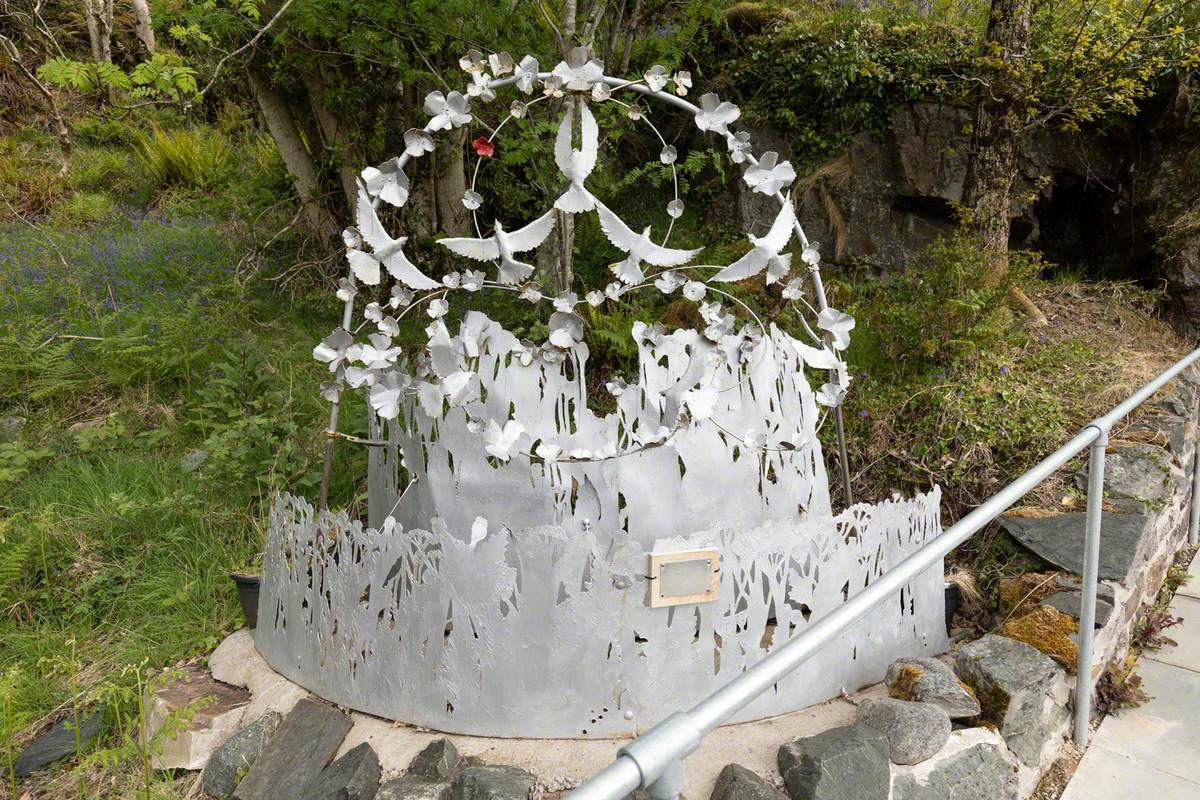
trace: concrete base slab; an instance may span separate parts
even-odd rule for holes
[[[1136,759],[1110,751],[1097,745],[1092,745],[1083,758],[1060,800],[1128,800],[1132,798],[1152,798],[1156,800],[1194,800],[1200,796],[1200,785],[1156,769]]]

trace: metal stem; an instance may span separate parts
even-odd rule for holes
[[[1078,647],[1076,674],[1074,741],[1080,747],[1085,747],[1088,740],[1091,706],[1094,634],[1102,523],[1105,463],[1109,429],[1093,425],[1099,435],[1090,447],[1086,521]]]

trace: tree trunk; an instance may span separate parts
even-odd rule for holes
[[[361,159],[356,155],[350,137],[350,126],[346,124],[326,105],[324,98],[328,91],[328,85],[323,76],[317,71],[307,71],[302,74],[302,79],[308,92],[311,106],[319,127],[325,149],[332,154],[345,197],[348,210],[354,210],[357,194],[357,177],[359,170],[358,163]],[[316,142],[310,142],[310,147],[316,148]]]
[[[992,0],[986,39],[987,55],[995,61],[987,70],[976,99],[970,156],[964,181],[963,203],[969,212],[966,228],[977,237],[989,263],[979,282],[982,287],[996,287],[1003,283],[1008,274],[1008,249],[1011,223],[1012,189],[1018,166],[1018,154],[1024,131],[1032,85],[1032,75],[1026,62],[1034,0]],[[1022,290],[1014,285],[1010,291],[1011,299],[1037,324],[1046,324],[1045,316]]]
[[[148,0],[131,0],[135,18],[135,34],[151,57],[155,54],[156,44],[152,23],[151,12]]]
[[[338,237],[340,227],[321,203],[321,188],[317,170],[312,158],[296,126],[294,118],[283,96],[270,83],[266,76],[254,68],[248,68],[249,83],[269,130],[295,186],[309,226],[325,243]]]
[[[1017,168],[1017,157],[1030,85],[1030,77],[1024,62],[1029,41],[1032,0],[993,0],[987,32],[986,46],[996,63],[979,91],[976,99],[971,147],[963,188],[963,203],[970,213],[967,224],[970,231],[978,236],[989,258],[988,275],[982,276],[984,285],[999,285],[1007,275],[1011,204],[1011,191]]]
[[[113,5],[113,0],[85,0],[84,9],[93,61],[97,63],[112,63],[111,44]],[[106,91],[110,102],[115,102],[116,96],[114,87],[108,85]]]
[[[467,130],[465,126],[448,132],[442,136],[434,153],[433,188],[434,200],[433,207],[436,213],[436,229],[448,234],[463,235],[469,230],[469,214],[462,201],[467,188],[464,153]]]

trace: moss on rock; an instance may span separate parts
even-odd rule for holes
[[[1078,624],[1075,619],[1050,606],[1040,605],[1010,620],[1001,628],[1001,634],[1030,645],[1049,656],[1069,671],[1074,670],[1078,653],[1077,645],[1069,636],[1078,632]]]

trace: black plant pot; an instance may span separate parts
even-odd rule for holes
[[[961,591],[958,584],[950,582],[945,582],[945,622],[948,634],[949,633],[952,621],[961,604]],[[257,587],[255,594],[257,598]]]
[[[256,627],[261,576],[237,573],[231,573],[230,577],[235,583],[237,588],[239,601],[247,621],[248,627],[252,629]]]

